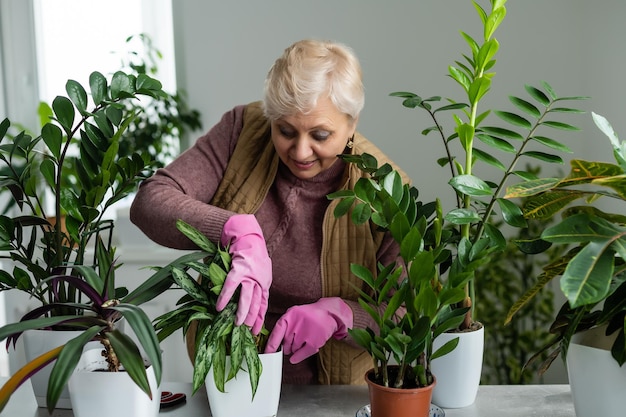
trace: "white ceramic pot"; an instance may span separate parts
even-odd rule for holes
[[[68,341],[82,333],[78,331],[37,330],[29,330],[24,332],[22,336],[23,340],[25,357],[26,361],[30,361],[44,353],[49,351],[68,342]],[[30,378],[36,400],[39,407],[47,407],[47,403],[46,398],[49,376],[54,364],[53,362],[39,371]],[[66,386],[62,392],[56,407],[60,409],[71,409],[70,395]]]
[[[212,417],[269,417],[276,416],[280,398],[282,375],[283,353],[279,352],[259,355],[263,367],[256,394],[253,400],[248,374],[240,371],[237,376],[225,384],[225,393],[220,392],[215,385],[212,370],[208,373],[205,384]],[[227,356],[226,369],[227,375],[231,366]]]
[[[437,380],[437,384],[434,388],[432,402],[437,405],[444,408],[462,408],[473,404],[477,396],[482,371],[484,344],[484,326],[478,330],[469,332],[453,333],[445,333],[438,336],[433,343],[433,351],[450,340],[459,337],[459,343],[453,351],[431,362],[431,370]]]
[[[75,371],[70,378],[68,385],[74,417],[156,417],[159,413],[161,393],[157,383],[152,365],[147,368],[147,373],[152,393],[152,399],[135,384],[126,372],[108,372],[98,371],[106,368],[106,363],[101,354],[101,349],[91,349],[83,352],[81,359]]]
[[[45,353],[55,348],[64,344],[83,333],[83,331],[41,330],[26,330],[22,335],[25,358],[28,362]],[[49,376],[54,363],[51,363],[30,377],[31,382],[36,400],[39,407],[47,407],[47,391]],[[68,388],[64,387],[55,408],[62,409],[71,409],[72,407]],[[96,341],[88,343],[85,349],[96,348],[101,344]],[[120,320],[116,325],[117,329],[124,330],[124,320]]]
[[[626,366],[620,367],[611,355],[610,348],[614,339],[604,336],[604,328],[597,328],[586,332],[575,335],[569,345],[566,362],[571,391],[577,417],[624,417],[626,408]]]

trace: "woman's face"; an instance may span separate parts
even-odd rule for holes
[[[356,121],[351,120],[346,114],[339,112],[329,98],[324,97],[319,99],[315,108],[308,114],[297,114],[285,117],[271,123],[271,130],[272,140],[279,157],[295,176],[301,179],[310,179],[331,166],[338,159],[337,155],[343,153],[349,138],[353,136],[356,126]]]

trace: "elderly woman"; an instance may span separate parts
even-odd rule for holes
[[[288,47],[271,68],[266,79],[263,101],[235,107],[223,115],[221,121],[174,161],[142,184],[131,208],[131,219],[151,239],[164,246],[181,249],[194,249],[193,244],[176,229],[176,220],[181,219],[197,228],[213,241],[229,247],[232,258],[232,267],[219,298],[217,308],[221,310],[239,287],[237,324],[246,323],[257,334],[263,324],[271,331],[266,350],[270,352],[282,348],[290,360],[285,364],[283,382],[293,384],[328,383],[361,383],[366,370],[371,367],[371,359],[349,337],[346,329],[374,324],[356,301],[358,295],[351,284],[362,285],[350,272],[350,263],[366,265],[375,272],[378,261],[386,265],[397,260],[399,249],[388,234],[382,233],[369,224],[353,225],[349,216],[333,217],[334,204],[326,196],[332,192],[353,187],[359,177],[366,175],[352,164],[347,164],[337,156],[344,153],[372,153],[381,163],[388,162],[398,169],[382,152],[355,130],[365,100],[360,65],[351,49],[342,44],[313,40],[302,40]]]

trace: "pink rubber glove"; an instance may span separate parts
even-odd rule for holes
[[[322,298],[314,303],[290,307],[277,322],[269,337],[265,351],[267,353],[276,352],[282,342],[284,354],[291,355],[290,362],[295,364],[317,353],[331,337],[339,340],[347,336],[347,329],[353,327],[353,314],[351,309],[340,297]]]
[[[248,214],[239,214],[233,216],[226,221],[221,236],[221,244],[225,247],[229,246],[229,251],[232,257],[231,269],[226,278],[215,307],[219,311],[224,309],[238,287],[241,287],[235,324],[239,325],[245,324],[251,327],[253,334],[259,334],[263,324],[268,305],[269,290],[272,280],[272,266],[261,229],[254,215]]]

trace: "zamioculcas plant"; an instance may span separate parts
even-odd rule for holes
[[[0,258],[13,262],[13,268],[0,271],[0,291],[12,289],[23,291],[43,305],[51,303],[80,301],[79,292],[66,282],[53,289],[46,279],[52,275],[62,274],[67,266],[90,264],[86,254],[98,235],[111,246],[113,222],[105,217],[107,209],[136,189],[139,182],[151,174],[147,168],[152,164],[148,156],[135,153],[129,156],[119,157],[118,151],[121,141],[125,140],[125,132],[136,113],[124,110],[123,102],[137,100],[142,96],[156,97],[162,94],[160,82],[146,75],[136,77],[119,72],[113,75],[110,82],[100,72],[93,72],[90,77],[90,95],[77,81],[69,80],[66,85],[67,97],[59,96],[54,99],[50,119],[41,129],[40,135],[36,136],[21,132],[10,139],[7,135],[11,122],[6,118],[0,125],[0,166],[7,168],[0,171],[0,191],[7,191],[15,203],[17,214],[0,216]],[[75,174],[74,181],[67,181],[68,170]]]
[[[104,217],[107,209],[136,189],[139,182],[149,176],[150,157],[139,154],[120,156],[117,149],[136,113],[125,109],[124,102],[163,95],[160,82],[144,74],[135,76],[116,71],[109,80],[98,71],[89,76],[89,92],[78,82],[69,79],[66,84],[67,96],[57,96],[52,103],[52,112],[38,135],[21,132],[14,136],[7,135],[11,124],[7,118],[0,125],[0,189],[15,202],[13,214],[0,216],[0,257],[6,265],[0,272],[0,291],[17,290],[27,294],[39,304],[19,321],[0,328],[1,337],[14,341],[26,329],[69,329],[83,331],[83,335],[60,348],[30,362],[4,386],[2,393],[4,402],[15,388],[41,366],[56,361],[52,387],[48,386],[48,408],[52,410],[75,364],[81,347],[91,339],[110,341],[119,358],[142,388],[146,388],[142,376],[146,370],[130,371],[141,359],[123,337],[112,326],[117,318],[124,316],[132,328],[142,332],[142,344],[151,349],[150,359],[160,375],[160,349],[154,354],[156,338],[151,339],[144,316],[132,303],[116,305],[123,295],[114,286],[112,261],[105,253],[113,255],[112,237],[113,221]],[[68,172],[73,174],[74,181],[68,181]]]
[[[536,178],[533,173],[519,168],[519,162],[527,158],[550,163],[563,163],[563,159],[553,152],[570,152],[566,145],[548,136],[553,130],[574,131],[579,129],[572,125],[558,120],[557,116],[583,112],[567,104],[585,97],[560,97],[548,83],[542,82],[540,87],[525,85],[527,96],[509,96],[517,112],[486,109],[482,106],[484,98],[490,91],[495,75],[496,56],[500,46],[494,34],[506,16],[505,0],[491,0],[491,12],[486,12],[475,0],[473,3],[483,24],[482,39],[475,39],[465,32],[460,32],[469,47],[469,53],[463,55],[463,60],[449,66],[448,75],[462,88],[462,99],[447,98],[445,104],[435,107],[443,99],[438,96],[424,98],[412,92],[393,92],[391,96],[402,98],[404,108],[425,110],[434,124],[421,130],[423,135],[435,134],[442,144],[446,154],[436,162],[450,172],[449,184],[455,197],[455,206],[444,210],[445,227],[453,232],[448,240],[452,255],[443,265],[452,280],[467,280],[466,297],[458,306],[463,308],[472,307],[459,329],[469,329],[475,321],[473,305],[475,301],[475,270],[488,263],[493,256],[505,248],[506,242],[501,226],[525,227],[526,222],[519,206],[504,198],[505,187],[512,177],[525,180]],[[498,169],[502,173],[493,178],[482,178],[479,170],[480,166]],[[489,117],[493,112],[504,124],[492,124]],[[443,120],[443,114],[452,114],[451,120]],[[452,278],[460,275],[464,278]]]
[[[459,340],[454,339],[433,352],[433,339],[445,331],[458,327],[463,320],[467,309],[451,309],[450,306],[463,301],[465,280],[441,280],[438,267],[441,261],[449,258],[449,251],[443,243],[442,214],[438,202],[425,204],[418,200],[418,192],[416,188],[402,182],[401,175],[388,164],[378,167],[378,161],[368,153],[359,156],[343,155],[344,160],[356,164],[372,177],[359,179],[353,190],[338,191],[329,195],[329,199],[341,199],[334,212],[335,216],[351,215],[353,222],[359,224],[370,221],[380,228],[388,230],[399,244],[404,265],[380,265],[376,274],[363,266],[352,264],[351,271],[365,283],[364,288],[356,288],[360,295],[359,303],[371,316],[378,329],[349,329],[349,335],[371,355],[376,382],[384,386],[398,388],[426,387],[434,383],[430,367],[431,360],[452,351]]]

